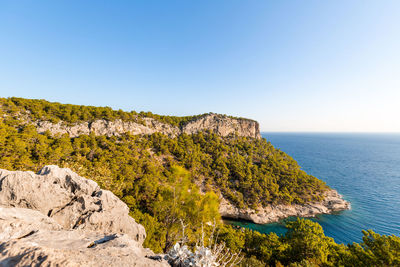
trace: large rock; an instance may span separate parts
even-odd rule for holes
[[[107,234],[110,233],[121,233],[126,234],[141,244],[145,238],[145,232],[144,227],[136,223],[134,219],[128,215],[129,210],[127,206],[113,194],[109,191],[100,189],[98,185],[93,181],[81,177],[69,169],[51,165],[45,167],[37,174],[30,172],[0,170],[0,206],[26,208],[40,211],[43,214],[54,219],[58,223],[65,229],[81,229],[90,230]]]
[[[263,206],[255,210],[250,208],[246,209],[241,209],[235,206],[222,197],[219,209],[221,216],[227,218],[248,220],[258,224],[263,224],[276,222],[285,218],[294,216],[299,217],[313,217],[320,214],[330,214],[334,212],[350,209],[351,207],[349,202],[343,199],[341,195],[335,190],[330,189],[324,193],[324,199],[320,202],[313,202],[305,204],[295,204],[287,205],[283,204]]]
[[[63,228],[52,219],[35,210],[20,208],[10,208],[0,207],[0,241],[2,242],[14,239],[20,239],[31,234],[39,231],[40,230],[60,230]]]
[[[45,167],[37,174],[29,172],[0,170],[0,266],[36,266],[40,265],[51,266],[168,266],[166,262],[152,260],[146,257],[153,255],[151,251],[142,247],[145,236],[145,229],[128,215],[128,207],[109,191],[101,190],[95,182],[81,177],[69,169],[65,169],[50,165]]]
[[[239,118],[234,118],[224,115],[209,113],[195,118],[179,128],[179,127],[164,123],[152,118],[142,118],[142,123],[138,123],[134,121],[124,121],[119,119],[112,121],[102,119],[91,122],[84,122],[72,124],[68,124],[62,121],[55,123],[47,121],[36,121],[35,125],[39,133],[43,133],[49,131],[53,134],[67,134],[71,137],[76,137],[80,135],[89,135],[92,131],[95,135],[118,136],[124,133],[129,133],[133,135],[143,135],[152,134],[158,132],[173,137],[183,133],[192,134],[203,131],[211,131],[223,136],[227,136],[232,134],[236,134],[240,136],[256,138],[261,138],[258,122],[252,120]]]
[[[27,209],[17,208],[0,208],[0,229],[2,232],[0,235],[0,266],[87,266],[170,266],[164,261],[155,261],[145,257],[149,255],[153,255],[150,250],[143,249],[137,241],[132,240],[129,236],[122,234],[114,234],[106,235],[96,232],[81,230],[61,230],[61,226],[56,223],[53,219],[45,216],[39,212]]]

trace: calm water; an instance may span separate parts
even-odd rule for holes
[[[361,229],[371,229],[380,234],[391,234],[400,235],[400,134],[329,134],[277,133],[263,133],[262,135],[276,147],[292,156],[306,172],[323,180],[330,186],[338,190],[352,205],[352,209],[335,215],[322,215],[314,220],[323,226],[326,235],[334,238],[336,242],[344,243],[359,242],[362,237]],[[248,224],[236,222],[236,224],[254,229],[264,233],[274,232],[283,234],[285,230],[281,223],[262,225]]]

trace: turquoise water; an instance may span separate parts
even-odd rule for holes
[[[352,203],[352,210],[344,211],[334,215],[322,215],[314,219],[323,226],[326,235],[334,238],[336,242],[343,243],[359,242],[362,237],[361,229],[371,229],[380,234],[391,234],[400,235],[400,134],[322,134],[288,133],[265,133],[261,134],[276,147],[292,156],[306,172],[323,180],[330,186],[336,190]],[[282,223],[262,225],[240,222],[232,222],[235,224],[257,230],[263,233],[275,232],[280,234],[286,232]]]

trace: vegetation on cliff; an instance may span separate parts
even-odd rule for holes
[[[325,185],[319,180],[306,174],[300,170],[295,161],[282,152],[276,150],[264,140],[235,137],[224,139],[212,133],[200,133],[190,136],[184,134],[172,139],[160,134],[145,136],[124,135],[120,137],[111,137],[88,135],[72,138],[66,135],[54,137],[49,134],[38,134],[33,125],[26,125],[19,129],[9,126],[6,121],[0,124],[0,167],[11,170],[38,170],[46,164],[54,164],[72,169],[81,175],[95,180],[103,188],[110,190],[127,203],[133,212],[139,217],[148,215],[154,217],[154,225],[167,232],[160,235],[160,230],[154,230],[155,242],[160,245],[157,251],[168,249],[176,239],[169,240],[174,234],[169,231],[170,219],[162,217],[163,212],[172,213],[160,209],[166,201],[170,201],[173,188],[190,188],[191,193],[186,195],[194,200],[187,199],[184,203],[193,203],[193,207],[184,208],[189,212],[200,214],[203,209],[209,213],[199,223],[218,217],[218,198],[214,192],[219,191],[240,206],[256,205],[260,203],[281,202],[301,202],[318,199]],[[173,232],[177,233],[180,226],[179,220],[173,219]],[[186,213],[177,217],[187,220],[191,216]],[[185,181],[175,181],[185,172]],[[199,185],[206,194],[200,194]],[[198,228],[198,224],[193,223],[193,229]],[[153,231],[148,231],[150,237]],[[197,221],[200,216],[195,216]],[[204,206],[198,205],[204,202]]]
[[[380,262],[383,255],[390,255],[389,261],[382,261],[383,265],[398,260],[399,240],[395,237],[379,236],[366,231],[364,243],[345,246],[334,243],[332,239],[325,237],[321,228],[318,224],[302,220],[288,224],[289,231],[285,236],[265,235],[247,230],[240,231],[221,224],[218,212],[218,193],[238,206],[254,208],[259,205],[282,203],[302,203],[321,200],[322,193],[329,188],[320,180],[305,173],[291,157],[275,148],[264,139],[247,138],[233,135],[223,138],[211,132],[202,132],[192,135],[182,134],[172,139],[160,133],[144,136],[125,135],[106,137],[92,134],[71,138],[67,135],[54,136],[49,133],[38,134],[35,127],[20,120],[27,116],[32,119],[43,119],[55,122],[62,120],[70,123],[100,119],[117,119],[136,120],[142,117],[151,117],[175,125],[180,125],[194,117],[173,117],[131,112],[115,111],[109,108],[103,108],[58,104],[45,101],[12,98],[0,99],[2,110],[0,125],[0,168],[11,170],[38,170],[45,165],[52,164],[70,168],[82,176],[95,180],[104,189],[110,190],[128,205],[134,218],[146,228],[147,238],[144,245],[157,252],[167,251],[174,244],[183,238],[181,230],[184,226],[187,244],[193,246],[203,232],[207,235],[213,230],[207,223],[216,221],[220,232],[219,240],[226,242],[232,251],[242,250],[250,266],[288,264],[313,265],[339,265],[352,266],[359,262]]]
[[[134,111],[128,112],[121,110],[114,110],[109,107],[100,107],[57,103],[44,100],[28,99],[13,97],[9,98],[0,98],[0,105],[3,111],[3,112],[14,115],[28,115],[31,120],[44,120],[56,123],[62,121],[71,124],[81,122],[94,121],[99,119],[112,120],[120,119],[126,121],[130,120],[139,123],[143,123],[143,118],[151,118],[173,126],[180,127],[197,118],[204,116],[205,114],[190,116],[170,116],[154,114],[151,112],[138,112]],[[228,117],[236,119],[245,119],[229,116]]]
[[[33,100],[17,98],[1,99],[4,118],[4,140],[20,140],[19,145],[24,149],[18,149],[12,153],[25,153],[26,160],[16,162],[17,166],[7,162],[22,155],[12,155],[3,159],[3,166],[8,168],[37,169],[46,164],[66,164],[79,166],[80,172],[85,171],[84,175],[96,180],[106,188],[116,192],[119,197],[131,196],[133,191],[129,188],[150,176],[157,181],[170,170],[170,166],[179,165],[190,171],[192,182],[196,181],[205,191],[219,191],[227,198],[240,207],[252,207],[274,203],[301,203],[321,199],[321,193],[328,188],[322,181],[305,173],[292,158],[283,152],[276,149],[264,139],[257,139],[234,136],[223,138],[211,132],[198,133],[192,135],[182,134],[174,139],[158,133],[146,136],[132,136],[128,134],[118,137],[111,137],[84,135],[74,138],[63,136],[39,135],[33,126],[26,125],[19,120],[18,114],[28,113],[31,118],[38,119],[62,120],[69,122],[76,120],[92,120],[96,118],[112,119],[124,115],[128,117],[136,112],[129,113],[113,110],[109,108],[54,104],[43,100]],[[177,119],[185,120],[180,117],[169,117]],[[144,202],[139,200],[141,207]]]

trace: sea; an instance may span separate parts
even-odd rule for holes
[[[400,134],[318,133],[262,133],[263,138],[271,142],[273,146],[285,152],[295,159],[304,171],[324,181],[331,187],[335,189],[347,200],[351,202],[351,210],[339,212],[331,215],[321,215],[312,219],[322,225],[325,235],[332,237],[338,243],[348,244],[362,241],[362,230],[370,229],[380,234],[400,236]],[[278,234],[284,234],[286,230],[284,226],[284,221],[270,224],[260,225],[242,221],[231,221],[232,224],[266,233],[274,232]]]

